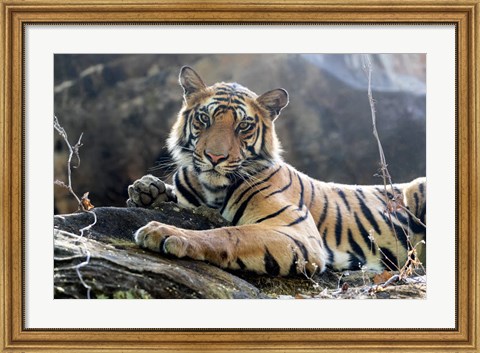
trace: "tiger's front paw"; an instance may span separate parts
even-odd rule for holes
[[[187,251],[189,247],[189,243],[185,231],[179,228],[154,221],[151,222],[137,230],[134,236],[136,244],[143,248],[149,249],[164,254],[169,254],[178,257],[182,257],[187,256]]]
[[[172,201],[176,202],[177,200],[172,186],[165,183],[158,178],[152,175],[146,175],[137,180],[131,185],[128,188],[129,199],[127,201],[127,207],[131,207],[154,208],[159,206],[161,202]]]

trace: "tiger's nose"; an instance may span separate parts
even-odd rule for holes
[[[207,150],[204,152],[206,156],[214,166],[227,159],[228,158],[228,154],[219,154],[209,151],[211,150]]]

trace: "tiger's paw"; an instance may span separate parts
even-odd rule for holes
[[[129,199],[127,201],[127,207],[135,207],[150,208],[152,209],[159,206],[162,202],[171,201],[175,202],[177,201],[173,187],[165,183],[158,178],[152,175],[146,175],[137,180],[131,185],[129,185],[128,190]]]
[[[172,255],[178,257],[182,257],[187,256],[188,242],[186,235],[183,230],[174,226],[168,225],[154,221],[151,222],[137,230],[134,236],[136,244],[143,248],[162,253]]]

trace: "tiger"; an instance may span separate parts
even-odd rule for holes
[[[239,270],[275,276],[322,273],[327,267],[337,271],[367,268],[372,271],[395,270],[411,256],[413,247],[424,242],[426,234],[426,177],[420,177],[408,183],[381,185],[348,185],[318,181],[299,171],[282,159],[280,142],[276,134],[274,123],[289,102],[289,95],[284,88],[273,89],[259,96],[239,83],[218,82],[208,87],[196,71],[185,65],[180,71],[179,82],[183,90],[183,103],[167,140],[167,147],[178,169],[173,177],[173,185],[164,184],[158,177],[146,175],[128,187],[128,207],[154,207],[163,201],[174,201],[187,208],[194,208],[204,205],[217,210],[229,222],[229,226],[207,230],[191,230],[152,221],[137,230],[134,235],[135,242],[142,248],[174,257],[204,261],[227,270]]]

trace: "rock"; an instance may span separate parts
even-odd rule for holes
[[[79,269],[82,277],[86,284],[91,286],[91,298],[171,298],[179,299],[196,298],[234,299],[247,298],[260,298],[260,290],[241,279],[206,263],[175,259],[169,259],[122,243],[110,242],[101,242],[86,238],[79,240],[76,235],[64,231],[56,230],[54,237],[55,248],[54,277],[55,298],[87,298],[87,289],[81,284],[75,267],[86,260],[86,249],[90,255],[88,264]]]
[[[216,214],[210,215],[210,219],[196,212],[181,209],[176,205],[167,203],[159,210],[150,210],[135,208],[97,208],[93,210],[97,217],[97,223],[80,238],[79,230],[93,221],[93,215],[85,213],[55,216],[54,250],[54,276],[55,298],[87,298],[87,290],[82,284],[75,268],[86,260],[88,250],[89,256],[88,264],[78,269],[86,284],[91,287],[91,297],[96,298],[214,298],[221,299],[258,298],[265,297],[257,288],[236,276],[203,262],[168,258],[139,248],[133,243],[132,234],[139,227],[151,220],[170,222],[174,221],[187,228],[205,229],[222,224],[221,220],[212,221]]]
[[[183,228],[205,230],[228,225],[227,221],[221,217],[219,213],[212,210],[206,207],[202,207],[192,210],[182,208],[174,203],[163,203],[160,207],[154,210],[139,208],[103,207],[94,208],[92,212],[96,213],[97,219],[97,223],[93,226],[89,232],[89,238],[97,240],[107,238],[121,239],[133,242],[133,234],[139,228],[145,225],[150,221],[156,221],[175,225]],[[54,216],[54,227],[70,233],[79,234],[81,228],[85,227],[94,220],[94,216],[90,213],[83,212],[79,213]]]
[[[191,298],[232,299],[249,298],[306,299],[341,298],[347,299],[388,298],[424,298],[426,291],[426,278],[414,279],[380,289],[373,279],[376,273],[365,271],[337,272],[327,269],[324,273],[309,277],[300,275],[295,277],[273,277],[245,272],[233,271],[228,272],[207,263],[188,259],[178,259],[141,249],[133,242],[133,233],[140,227],[153,220],[175,225],[180,227],[200,230],[229,225],[216,211],[203,207],[193,210],[185,209],[173,203],[164,203],[157,209],[105,207],[94,208],[89,214],[85,212],[65,215],[54,216],[54,298],[87,298],[88,292],[91,298],[169,298],[182,299]],[[91,213],[95,213],[98,222],[79,236],[81,229],[91,224],[95,218]],[[92,287],[89,292],[86,286]]]

